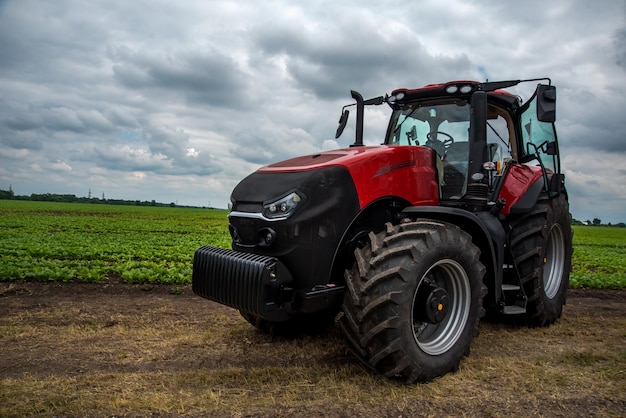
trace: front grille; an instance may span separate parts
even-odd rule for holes
[[[240,243],[244,245],[254,245],[259,241],[258,232],[261,227],[261,223],[256,219],[238,217],[236,218],[231,218],[230,221],[232,226],[236,229]]]
[[[192,289],[195,294],[242,311],[259,315],[271,320],[285,320],[287,314],[282,302],[282,294],[285,284],[291,282],[291,276],[284,266],[275,258],[250,253],[246,253],[209,246],[205,246],[196,250],[194,256],[192,280]]]

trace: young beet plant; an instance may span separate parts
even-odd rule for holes
[[[197,246],[208,242],[220,246],[230,246],[225,210],[138,207],[126,206],[113,207],[102,205],[15,201],[0,201],[0,280],[10,281],[21,280],[103,282],[112,277],[118,277],[129,283],[185,284],[190,282],[193,251]]]

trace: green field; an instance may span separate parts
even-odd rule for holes
[[[24,280],[102,282],[116,278],[129,283],[190,284],[193,253],[199,246],[207,244],[228,248],[230,243],[225,210],[165,207],[125,206],[0,200],[0,281],[19,281]],[[626,288],[626,228],[587,226],[575,226],[574,231],[574,253],[571,287],[609,288]]]
[[[619,288],[626,288],[626,228],[622,228],[602,226],[573,226],[574,236],[573,242],[574,250],[572,263],[573,269],[570,279],[571,287],[583,287],[604,289]]]
[[[115,206],[90,204],[13,201],[0,201],[0,280],[78,281],[89,282],[101,282],[111,278],[121,278],[124,282],[137,283],[187,284],[191,279],[191,265],[195,249],[206,244],[228,247],[230,243],[225,210],[132,206]]]

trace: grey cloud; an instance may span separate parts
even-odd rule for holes
[[[32,112],[28,112],[26,107],[19,111],[5,101],[0,94],[0,143],[2,147],[8,147],[14,149],[22,149],[39,150],[43,148],[43,143],[39,135],[28,131],[36,126],[37,116]]]
[[[621,29],[623,30],[618,31],[614,37],[614,41],[615,53],[616,64],[626,70],[626,29]]]
[[[118,146],[97,146],[94,151],[96,159],[94,162],[98,165],[116,170],[127,171],[146,171],[157,172],[161,170],[167,170],[168,165],[166,156],[152,154],[149,150],[142,148],[136,148],[128,146],[116,145]]]
[[[43,147],[43,142],[40,137],[26,134],[18,131],[14,131],[0,127],[0,142],[1,146],[14,149],[18,149],[41,150]]]
[[[608,153],[626,154],[626,140],[616,140],[616,126],[610,127],[611,126],[602,127],[595,125],[584,126],[579,124],[572,124],[574,125],[560,127],[558,131],[559,139],[559,146],[562,153],[567,154],[577,152],[584,152],[587,150],[597,150]]]
[[[308,132],[303,129],[286,126],[281,123],[276,123],[255,119],[248,119],[248,126],[232,133],[234,146],[229,148],[229,155],[253,164],[263,165],[301,155],[319,151],[320,147],[315,145],[316,141]]]
[[[626,99],[622,93],[618,94],[612,89],[623,90],[623,86],[619,85],[612,86],[608,89],[590,84],[588,85],[566,85],[561,89],[557,86],[558,94],[557,125],[561,149],[566,153],[570,149],[577,150],[585,149],[600,150],[611,153],[626,153],[626,141],[623,136],[623,132],[626,132],[626,121],[623,116],[626,105]]]
[[[608,180],[604,166],[616,166],[624,155],[624,77],[626,42],[623,2],[606,2],[601,7],[584,0],[561,3],[536,0],[506,4],[498,0],[415,2],[396,0],[329,2],[211,2],[197,1],[172,3],[114,0],[104,2],[19,0],[0,2],[0,189],[12,184],[20,193],[45,192],[86,193],[87,188],[107,190],[115,183],[117,193],[170,202],[175,194],[182,204],[206,204],[207,199],[225,207],[232,185],[259,165],[317,151],[333,136],[341,106],[350,102],[349,89],[356,89],[369,98],[398,87],[418,87],[428,83],[468,77],[496,79],[550,76],[559,88],[558,125],[561,150],[581,170],[570,177],[574,215],[586,203],[591,209],[612,184],[624,183],[624,171],[614,170]],[[365,133],[367,143],[380,143],[387,119],[381,107],[368,111]],[[580,157],[594,149],[593,160],[612,162],[590,167]],[[350,125],[338,143],[342,147],[352,142]],[[620,208],[610,211],[616,221],[624,221]]]
[[[174,130],[163,127],[150,127],[142,131],[142,137],[148,145],[152,153],[166,156],[166,158],[174,160],[179,158],[185,154],[186,144],[190,136],[181,130]]]
[[[190,136],[180,129],[172,129],[165,127],[155,127],[148,124],[135,134],[137,139],[132,142],[117,139],[110,143],[102,143],[94,144],[93,150],[77,158],[91,162],[97,166],[118,171],[142,171],[165,175],[194,175],[205,176],[221,172],[222,168],[214,157],[205,152],[191,152],[188,143]]]
[[[88,110],[84,109],[77,110],[74,103],[61,104],[57,106],[46,106],[30,104],[23,106],[11,106],[0,102],[0,121],[6,128],[14,133],[28,131],[36,132],[40,136],[49,137],[59,132],[88,133],[107,133],[113,131],[117,123],[112,123],[108,116],[95,109]],[[8,131],[5,135],[11,135]],[[113,116],[115,119],[115,112],[113,112]]]
[[[364,26],[361,22],[345,21],[333,26],[319,29],[319,32],[307,32],[289,23],[278,22],[270,28],[257,28],[256,44],[265,55],[271,58],[284,55],[288,72],[302,89],[313,91],[319,98],[331,100],[344,97],[346,91],[352,88],[362,88],[374,92],[382,93],[397,87],[413,86],[417,87],[428,82],[432,82],[451,74],[471,70],[470,62],[466,55],[449,56],[443,55],[435,57],[429,55],[414,32],[396,29],[388,34],[383,27]]]
[[[191,103],[207,104],[219,107],[245,107],[245,96],[244,91],[247,87],[246,78],[235,61],[231,58],[213,49],[197,51],[187,51],[171,55],[160,56],[143,51],[133,52],[123,46],[109,50],[109,55],[114,62],[113,69],[115,79],[126,87],[139,90],[154,89],[164,93],[182,94]]]
[[[43,122],[47,128],[51,128],[54,130],[80,132],[86,128],[78,116],[76,112],[65,107],[56,107],[49,109],[45,109],[42,113]]]
[[[15,131],[24,131],[33,129],[40,125],[40,117],[31,106],[20,106],[20,108],[16,108],[0,101],[0,120],[5,127]]]
[[[122,108],[119,109],[115,108],[110,108],[105,111],[106,117],[111,123],[113,125],[118,128],[135,128],[139,126],[137,121],[135,117],[130,112],[126,111]]]
[[[81,84],[83,88],[93,82],[93,75],[101,69],[104,62],[101,56],[94,51],[94,47],[106,34],[106,28],[100,25],[93,25],[90,19],[86,19],[67,5],[60,2],[10,2],[5,6],[0,27],[0,69],[5,77],[10,75],[10,81],[19,80],[48,86],[55,85],[63,85],[70,90]]]
[[[258,145],[251,144],[253,145],[241,146],[236,146],[231,149],[231,154],[248,162],[255,164],[262,165],[266,165],[276,161],[274,154],[268,151],[265,147]]]

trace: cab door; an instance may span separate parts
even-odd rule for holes
[[[555,86],[540,84],[531,98],[520,110],[520,140],[519,158],[520,162],[530,165],[541,165],[544,176],[546,190],[553,192],[559,192],[563,182],[560,165],[559,151],[555,124],[556,90]]]

